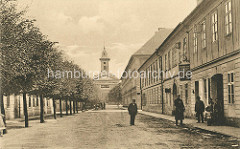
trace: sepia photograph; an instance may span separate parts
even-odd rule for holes
[[[240,149],[240,0],[0,0],[0,149]]]

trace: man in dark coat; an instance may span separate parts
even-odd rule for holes
[[[202,123],[204,123],[204,120],[203,113],[205,109],[205,108],[204,104],[202,100],[201,101],[199,96],[197,96],[196,99],[195,108],[196,116],[198,119],[198,123],[200,123],[200,115],[201,117]]]
[[[183,102],[180,98],[180,96],[179,94],[177,98],[174,102],[175,110],[175,115],[176,125],[178,125],[178,120],[180,120],[180,124],[182,125],[183,123],[184,115],[183,114],[185,110],[185,108],[183,104]]]
[[[128,111],[129,113],[131,118],[130,119],[130,125],[134,125],[135,117],[137,113],[137,104],[134,102],[136,102],[135,99],[133,99],[131,105],[130,103],[128,107]]]

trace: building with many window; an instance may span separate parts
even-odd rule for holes
[[[151,39],[147,42],[137,51],[132,55],[129,61],[121,78],[122,83],[121,81],[122,90],[121,88],[122,96],[122,101],[124,106],[128,106],[132,101],[132,99],[135,99],[137,104],[139,108],[141,108],[141,104],[140,87],[140,83],[139,79],[140,79],[138,71],[139,67],[145,62],[158,47],[164,40],[169,34],[172,30],[173,29],[159,28],[158,30]]]
[[[143,110],[172,114],[174,100],[179,94],[184,102],[186,110],[184,116],[193,117],[195,113],[194,109],[196,96],[200,96],[207,106],[211,100],[214,102],[218,110],[217,117],[218,121],[240,126],[240,45],[240,0],[201,0],[197,6],[172,32],[153,54],[139,69],[142,76],[140,80],[142,96],[143,100],[142,104]]]

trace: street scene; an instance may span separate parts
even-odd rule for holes
[[[156,148],[160,149],[191,148],[203,149],[220,148],[240,148],[240,0],[104,0],[0,0],[0,149],[29,149],[36,148],[63,149],[89,149],[93,148],[108,149]]]
[[[22,123],[13,124],[16,125],[10,129],[7,135],[1,138],[1,148],[24,148],[28,149],[35,148],[91,148],[239,148],[235,146],[239,143],[236,139],[222,135],[204,131],[199,129],[193,129],[184,126],[180,127],[175,126],[174,122],[162,119],[159,119],[140,114],[136,117],[136,126],[129,126],[129,117],[127,111],[115,108],[116,109],[107,109],[103,111],[89,111],[55,120],[51,119],[46,120],[46,124],[41,124],[36,121],[31,121],[32,127],[26,129],[17,127],[25,125]]]

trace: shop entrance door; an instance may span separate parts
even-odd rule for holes
[[[211,82],[211,97],[214,103],[214,107],[215,123],[219,125],[222,125],[224,122],[224,103],[223,86],[223,75],[221,74],[217,74],[213,76],[212,75]]]

